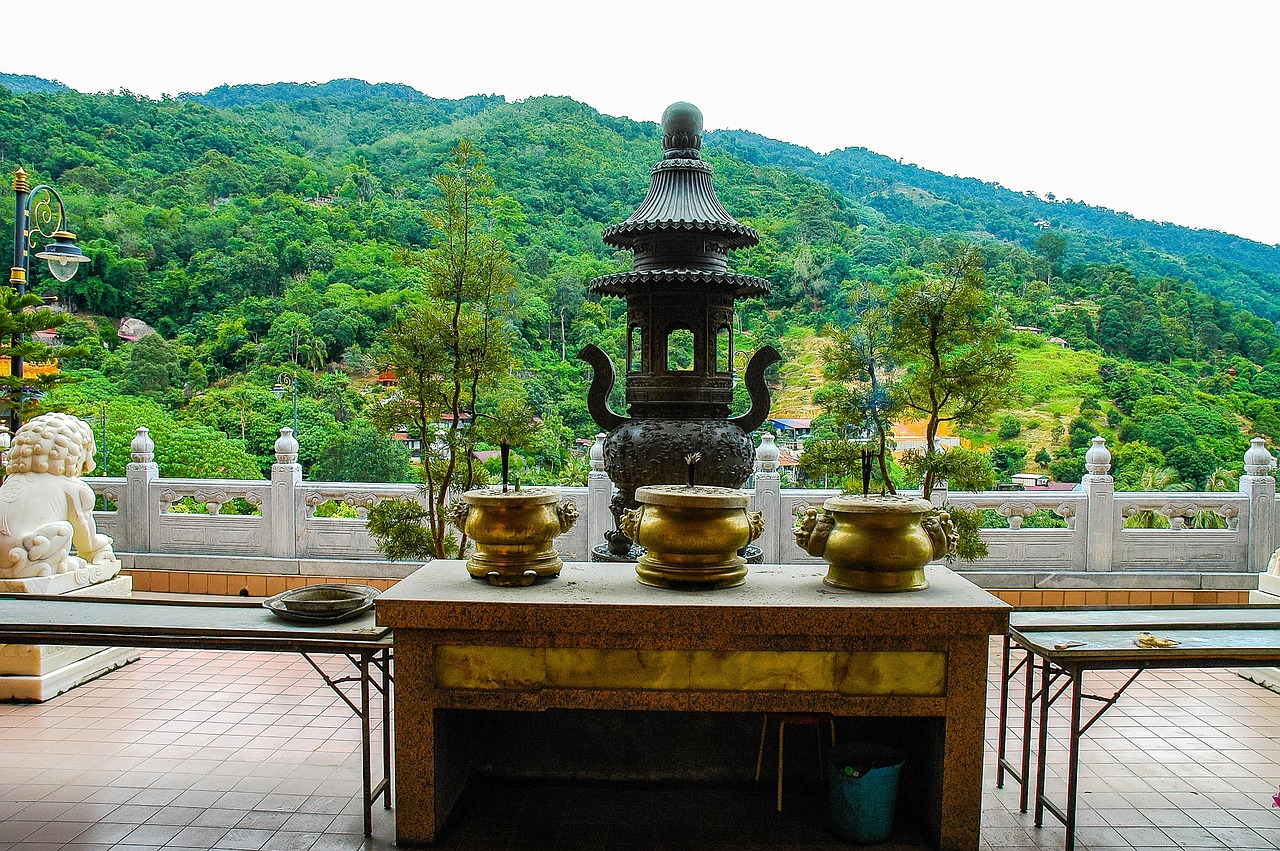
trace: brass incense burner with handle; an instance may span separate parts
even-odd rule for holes
[[[746,561],[737,552],[762,534],[764,527],[762,513],[748,511],[749,496],[741,490],[714,486],[658,485],[638,488],[635,495],[640,507],[624,511],[620,527],[627,536],[648,550],[639,560],[636,569],[640,583],[658,587],[691,589],[732,587],[744,583],[747,573]]]
[[[450,521],[476,544],[476,549],[467,562],[467,570],[475,578],[485,580],[496,586],[529,586],[540,578],[556,577],[562,570],[562,561],[553,544],[556,537],[568,531],[578,518],[578,510],[570,500],[561,501],[559,492],[550,488],[536,487],[503,491],[500,487],[468,490],[451,509]]]
[[[823,509],[809,508],[801,518],[795,532],[797,542],[808,554],[824,558],[830,566],[823,583],[840,588],[869,591],[907,591],[928,588],[923,566],[937,559],[954,556],[958,534],[948,514],[937,509],[926,500],[898,495],[835,496],[824,502]]]

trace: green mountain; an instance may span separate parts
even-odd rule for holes
[[[71,91],[71,89],[60,82],[29,75],[10,74],[0,73],[0,85],[16,93],[45,92],[60,92]]]
[[[268,103],[290,103],[303,100],[341,98],[390,98],[421,103],[431,101],[426,95],[407,85],[386,83],[372,84],[359,79],[345,78],[322,83],[277,83],[269,84],[223,85],[202,93],[183,93],[178,99],[187,100],[208,106],[222,108],[257,105]]]
[[[852,201],[871,208],[893,222],[939,232],[963,233],[1017,245],[1030,251],[1046,226],[1068,237],[1067,263],[1122,264],[1140,276],[1183,278],[1197,284],[1201,290],[1275,320],[1280,320],[1280,248],[1218,231],[1197,229],[1139,219],[1130,215],[1068,199],[1051,201],[976,179],[947,176],[861,148],[844,148],[822,156],[808,149],[742,131],[727,131],[709,134],[713,143],[748,161],[788,167],[828,184]]]
[[[657,125],[607,116],[568,98],[542,97],[511,104],[496,95],[437,100],[405,86],[339,80],[328,83],[221,87],[206,94],[154,101],[129,94],[0,91],[0,137],[6,140],[5,159],[60,187],[90,263],[67,284],[38,281],[78,314],[65,336],[94,343],[89,356],[70,362],[90,378],[74,405],[100,400],[112,382],[167,409],[177,420],[216,428],[265,460],[285,410],[268,392],[283,365],[301,365],[299,409],[303,462],[311,464],[363,403],[345,382],[368,382],[380,367],[380,332],[419,291],[421,253],[436,238],[424,215],[435,193],[431,181],[458,139],[468,137],[485,156],[499,193],[490,227],[513,249],[519,286],[511,329],[530,401],[577,437],[595,433],[585,408],[585,370],[571,355],[590,341],[621,357],[623,303],[588,297],[584,286],[591,277],[624,269],[631,257],[601,243],[602,228],[625,219],[642,198],[661,143]],[[989,290],[1012,324],[1042,328],[1025,346],[1055,335],[1095,364],[1089,388],[1035,387],[1055,407],[1034,434],[1055,452],[1074,457],[1065,422],[1053,428],[1069,393],[1092,397],[1115,436],[1172,449],[1165,433],[1146,434],[1147,421],[1195,403],[1212,406],[1216,423],[1234,420],[1280,437],[1280,373],[1272,370],[1278,339],[1269,306],[1280,292],[1275,249],[1222,234],[1148,223],[1078,204],[1044,202],[976,181],[952,179],[854,148],[825,155],[740,132],[711,133],[704,148],[726,209],[761,233],[761,245],[730,258],[735,269],[770,279],[772,295],[740,304],[739,348],[774,343],[792,363],[780,373],[783,395],[801,406],[817,373],[811,340],[827,324],[845,325],[854,318],[846,296],[859,281],[894,282],[941,259],[959,238],[981,246]],[[113,329],[127,315],[154,325],[164,340],[122,345]],[[1239,462],[1240,433],[1203,450],[1223,463]],[[563,472],[568,457],[547,448],[545,464]],[[1174,400],[1163,407],[1139,404],[1144,395]]]

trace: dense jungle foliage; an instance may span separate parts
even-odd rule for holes
[[[586,465],[569,447],[597,431],[586,412],[587,370],[573,354],[590,341],[621,357],[624,303],[587,295],[590,278],[626,268],[631,257],[600,242],[602,228],[625,219],[642,199],[662,144],[656,124],[606,116],[567,98],[542,97],[511,104],[496,96],[438,100],[404,86],[341,80],[329,83],[220,87],[204,94],[154,101],[134,95],[0,89],[0,164],[58,186],[89,263],[66,285],[37,275],[36,286],[74,313],[59,333],[88,352],[61,362],[68,374],[85,379],[52,392],[46,401],[106,425],[106,471],[121,474],[134,426],[151,427],[165,475],[262,475],[279,427],[292,421],[291,393],[272,394],[283,372],[297,378],[301,460],[311,478],[411,478],[402,448],[369,423],[388,346],[383,332],[420,297],[424,257],[438,235],[428,224],[433,179],[461,138],[481,152],[498,192],[485,227],[512,253],[516,283],[509,308],[516,375],[548,428],[524,453],[526,479],[575,481]],[[1044,468],[1064,479],[1078,478],[1088,437],[1101,432],[1114,441],[1122,484],[1147,469],[1175,471],[1177,481],[1202,487],[1217,467],[1238,467],[1250,433],[1280,438],[1280,358],[1275,324],[1280,286],[1280,250],[1225,234],[1146,222],[1076,202],[1049,202],[974,180],[950,178],[854,147],[823,156],[744,132],[717,132],[703,146],[725,208],[761,233],[760,246],[731,256],[732,267],[772,281],[769,298],[740,303],[738,349],[773,343],[790,361],[779,373],[780,415],[808,415],[819,379],[813,341],[856,318],[848,296],[864,283],[888,287],[947,256],[961,240],[978,246],[993,308],[1010,326],[1036,326],[1042,333],[1016,332],[1023,402],[1002,419],[965,433],[1004,470]],[[116,336],[122,317],[142,319],[159,333],[130,343]]]

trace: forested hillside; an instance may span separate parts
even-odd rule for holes
[[[587,341],[618,354],[623,334],[622,301],[587,297],[585,283],[631,262],[600,242],[603,227],[624,220],[641,200],[662,146],[656,124],[606,116],[570,99],[546,97],[511,104],[496,96],[436,100],[405,86],[344,81],[228,87],[156,102],[135,96],[0,90],[0,129],[6,171],[18,166],[61,189],[89,263],[68,284],[38,281],[76,315],[62,330],[67,342],[90,343],[89,355],[63,363],[88,379],[49,398],[108,421],[108,468],[118,474],[134,423],[174,436],[199,427],[218,462],[199,471],[244,474],[267,465],[276,431],[291,417],[290,400],[270,394],[282,371],[298,372],[301,457],[313,478],[409,474],[364,416],[382,359],[382,330],[419,296],[423,253],[437,237],[424,216],[435,195],[431,180],[462,137],[484,155],[498,193],[489,227],[511,250],[517,284],[510,325],[522,383],[550,428],[527,456],[548,477],[577,476],[568,445],[595,432],[585,408],[586,368],[572,356]],[[772,343],[797,362],[812,356],[805,339],[853,319],[846,296],[861,280],[893,285],[904,269],[928,267],[961,238],[981,246],[989,291],[1010,323],[1043,329],[1021,343],[1032,360],[1045,338],[1056,335],[1097,363],[1089,388],[1030,388],[1021,436],[1027,458],[1042,448],[1065,460],[1059,471],[1070,476],[1083,426],[1068,428],[1082,412],[1091,426],[1145,447],[1144,461],[1163,463],[1172,444],[1146,427],[1194,399],[1237,430],[1205,446],[1217,464],[1239,463],[1249,427],[1279,436],[1280,366],[1271,365],[1277,339],[1270,306],[1280,291],[1280,251],[1225,235],[1146,223],[1075,203],[1048,203],[982,183],[943,177],[856,148],[825,155],[737,132],[711,134],[704,148],[726,209],[761,233],[761,246],[730,258],[736,268],[771,280],[769,299],[740,304],[740,349]],[[128,344],[115,335],[124,316],[140,318],[160,332]],[[359,456],[391,459],[375,473],[341,460]],[[165,474],[190,472],[177,453]],[[1164,407],[1140,404],[1145,396],[1172,400]],[[805,369],[782,372],[807,381]]]
[[[971,178],[951,177],[860,148],[845,148],[826,155],[745,132],[734,131],[711,134],[717,144],[747,160],[788,166],[828,184],[855,202],[871,207],[895,223],[922,227],[934,232],[966,233],[1007,242],[1030,250],[1046,226],[1068,237],[1065,263],[1122,264],[1141,276],[1178,277],[1193,281],[1201,290],[1274,320],[1280,318],[1280,305],[1274,297],[1280,290],[1280,246],[1269,246],[1229,234],[1148,221],[1072,199],[1042,198]]]

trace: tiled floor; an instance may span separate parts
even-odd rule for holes
[[[358,733],[353,718],[301,658],[286,655],[145,651],[141,661],[43,705],[0,704],[0,851],[195,849],[393,849],[393,815],[376,807],[374,839],[362,837]],[[1203,848],[1280,848],[1280,811],[1270,807],[1280,781],[1280,696],[1224,671],[1198,673],[1148,672],[1091,732],[1082,755],[1080,849]],[[651,788],[506,782],[481,784],[459,808],[442,849],[726,849],[739,847],[805,849],[842,847],[824,828],[821,798],[796,785],[782,817],[774,816],[770,790]],[[992,686],[983,831],[984,849],[1062,848],[1063,832],[1055,823],[1037,830],[1017,808],[1017,786],[993,789],[995,690]]]

